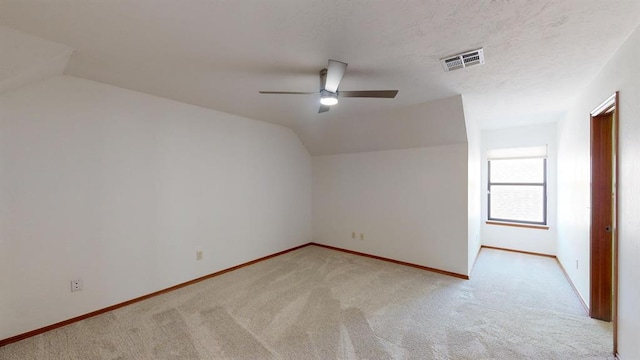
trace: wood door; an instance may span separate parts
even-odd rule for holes
[[[590,317],[606,321],[612,321],[612,285],[614,216],[613,211],[614,197],[613,180],[614,176],[613,169],[613,151],[614,147],[613,136],[613,112],[608,112],[591,118],[591,255]]]

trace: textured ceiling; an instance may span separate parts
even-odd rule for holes
[[[640,21],[640,1],[636,0],[522,0],[484,1],[470,0],[342,1],[304,0],[167,1],[149,0],[99,1],[70,0],[58,1],[0,0],[0,24],[75,48],[65,73],[151,94],[291,127],[295,130],[312,154],[321,154],[432,145],[440,127],[433,128],[434,136],[415,136],[415,132],[425,132],[434,115],[439,116],[435,100],[463,94],[465,114],[485,128],[553,121],[567,108],[576,94],[589,82]],[[318,96],[278,96],[257,94],[261,90],[317,91],[318,73],[330,58],[350,63],[340,89],[399,89],[397,99],[344,99],[328,113],[317,114]],[[441,57],[484,46],[487,64],[445,74],[438,61]],[[434,105],[422,123],[415,110]],[[395,141],[380,140],[392,128],[396,133]],[[448,121],[444,112],[441,121]]]

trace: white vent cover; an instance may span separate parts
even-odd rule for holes
[[[484,57],[483,48],[471,51],[444,58],[440,60],[443,68],[445,72],[447,72],[472,66],[484,64]]]

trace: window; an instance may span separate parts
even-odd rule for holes
[[[546,151],[546,147],[490,150],[488,154],[488,220],[528,224],[546,225],[547,221],[546,200],[547,186]]]

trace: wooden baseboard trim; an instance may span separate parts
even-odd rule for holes
[[[166,293],[212,278],[241,268],[276,257],[301,248],[311,245],[313,243],[309,243],[298,246],[272,254],[244,263],[213,273],[182,283],[145,295],[120,303],[82,315],[27,332],[8,338],[0,340],[0,347],[31,337],[44,333],[48,331],[74,323],[98,315],[135,303]]]
[[[484,248],[496,250],[506,251],[519,253],[531,255],[553,258],[555,259],[556,257],[555,255],[540,253],[524,251],[512,249],[483,245],[481,245],[481,248]]]
[[[566,270],[562,264],[556,256],[556,260],[564,275],[567,280],[571,286],[574,292],[580,301],[587,315],[590,315],[589,307],[588,306],[581,295],[572,281]]]
[[[452,272],[428,267],[411,263],[378,256],[345,249],[323,244],[315,243],[309,244],[312,245],[351,254],[384,261],[428,271],[458,278],[466,280],[469,280],[469,276]]]

